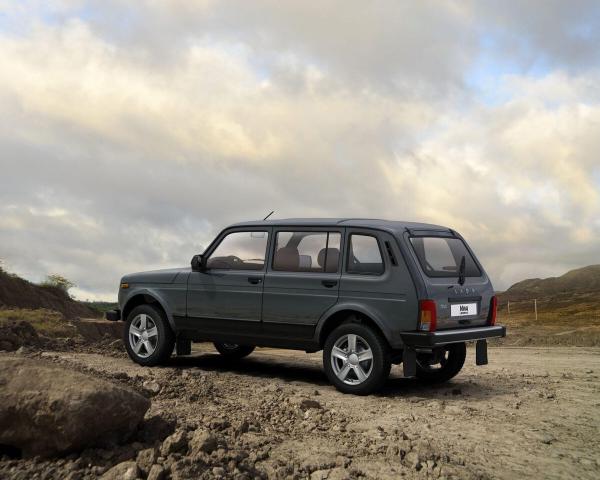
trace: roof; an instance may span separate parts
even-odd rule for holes
[[[407,229],[420,230],[448,230],[450,228],[438,225],[423,223],[362,218],[289,218],[287,219],[273,219],[242,222],[231,225],[231,227],[247,227],[270,226],[281,226],[308,227],[312,226],[321,227],[329,226],[344,227],[352,227],[375,228],[390,231],[395,233],[407,231]]]

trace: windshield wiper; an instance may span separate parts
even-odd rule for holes
[[[458,283],[462,286],[465,282],[465,271],[466,263],[465,256],[463,255],[460,263],[459,272]]]

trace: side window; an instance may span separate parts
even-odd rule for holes
[[[226,235],[207,260],[207,267],[211,269],[259,270],[264,268],[267,243],[268,233],[264,231],[253,231],[251,232],[234,232]]]
[[[384,273],[384,265],[377,239],[373,236],[358,234],[351,234],[349,241],[347,273],[378,275]]]
[[[338,269],[340,252],[341,234],[337,232],[278,232],[276,238],[275,253],[273,261],[273,270],[296,272],[317,272],[335,273]]]

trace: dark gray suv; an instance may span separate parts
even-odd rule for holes
[[[428,382],[443,382],[455,376],[464,365],[467,341],[476,341],[476,364],[487,364],[487,338],[505,336],[505,328],[496,324],[496,298],[489,278],[464,239],[452,229],[436,225],[367,219],[288,219],[238,223],[223,230],[203,253],[192,258],[191,267],[130,274],[122,278],[119,293],[119,310],[107,312],[108,320],[125,320],[124,341],[130,357],[142,366],[165,363],[175,348],[177,355],[190,354],[192,342],[213,342],[220,353],[229,359],[238,359],[250,354],[256,346],[296,349],[312,352],[323,350],[324,369],[331,382],[344,393],[367,394],[382,386],[388,377],[392,364],[403,364],[404,375]]]

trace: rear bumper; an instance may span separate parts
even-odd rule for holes
[[[506,336],[506,328],[500,324],[495,326],[490,326],[459,329],[445,330],[434,332],[407,332],[400,334],[402,340],[405,345],[416,347],[431,347],[453,343],[478,340]]]
[[[121,312],[118,308],[117,310],[110,310],[105,313],[105,318],[108,320],[113,321],[117,321],[121,320]]]

